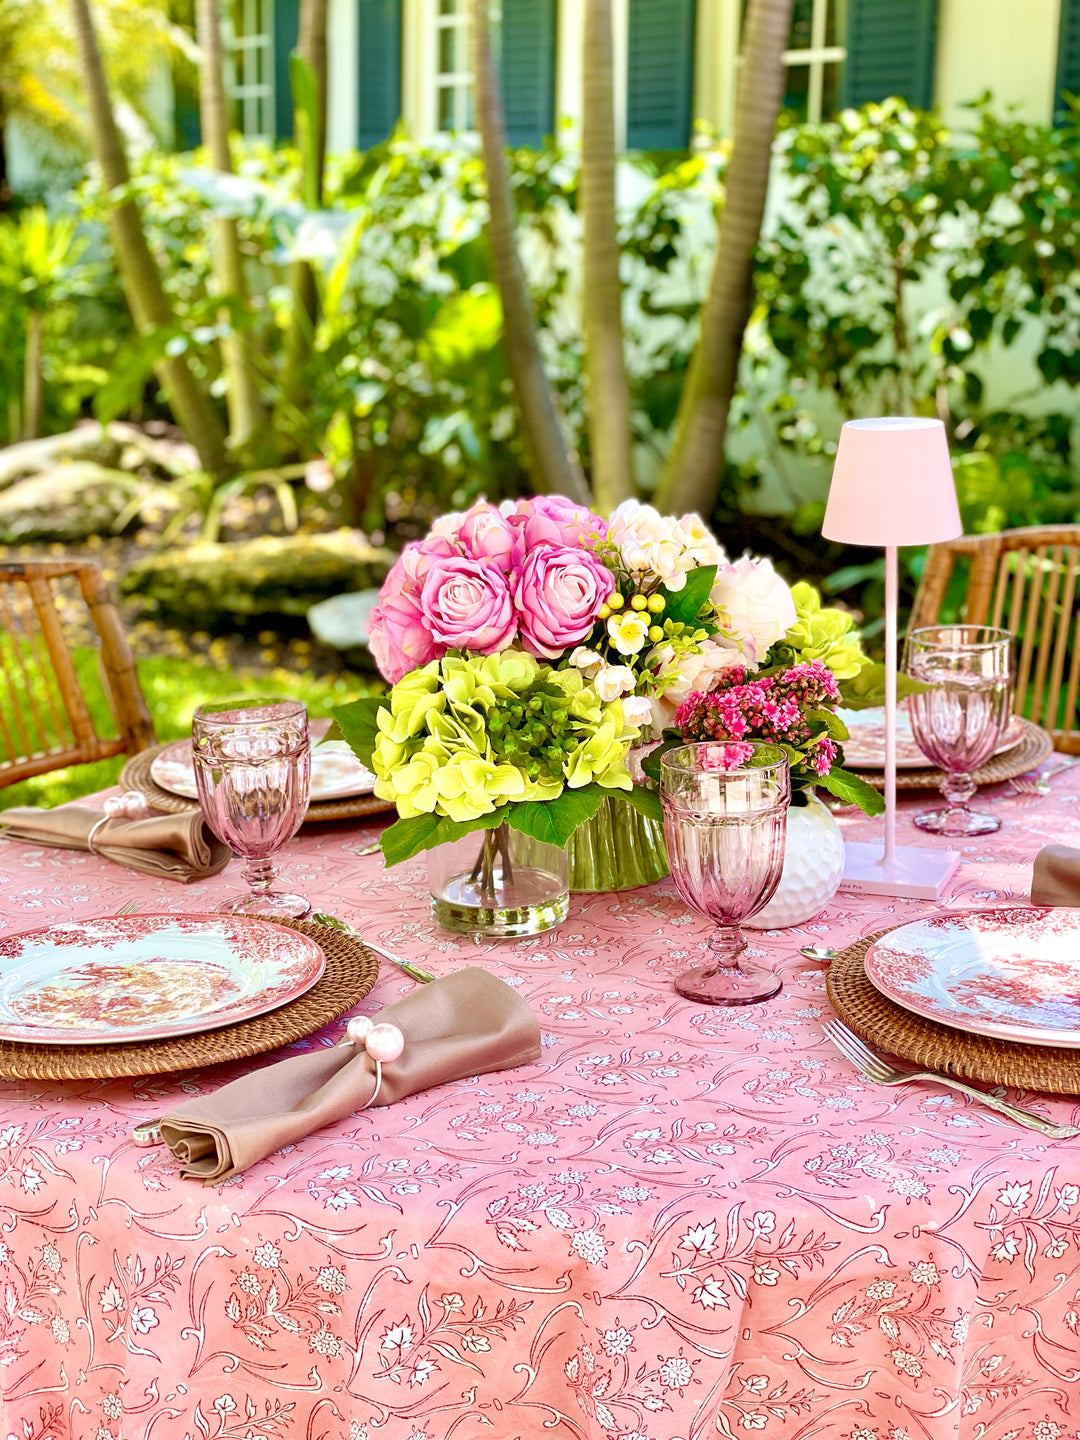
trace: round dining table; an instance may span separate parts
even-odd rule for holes
[[[1080,1433],[1080,1140],[1049,1140],[931,1082],[881,1089],[863,1078],[827,1039],[826,963],[801,957],[800,946],[844,944],[934,910],[933,902],[841,893],[818,918],[791,930],[751,933],[750,952],[783,976],[783,991],[768,1003],[729,1009],[687,1003],[673,991],[674,976],[699,957],[708,929],[666,881],[633,892],[574,896],[568,920],[547,934],[513,943],[477,944],[441,932],[432,922],[423,857],[386,870],[371,822],[305,828],[280,856],[288,884],[371,939],[441,975],[467,964],[485,966],[528,1000],[541,1024],[539,1062],[446,1085],[312,1133],[215,1188],[182,1177],[168,1149],[135,1145],[132,1127],[235,1077],[303,1048],[337,1043],[345,1020],[291,1047],[239,1063],[135,1080],[0,1083],[0,1440],[708,1440],[756,1435],[797,1440],[1075,1440]],[[145,877],[91,855],[0,840],[0,935],[139,903],[141,914],[209,911],[239,885],[239,865],[190,887]],[[979,796],[1003,821],[998,834],[958,843],[964,861],[941,905],[947,909],[1027,903],[1034,854],[1047,841],[1080,842],[1080,768],[1038,797],[998,789]],[[356,1012],[375,1013],[415,984],[388,963]],[[1080,1122],[1080,1098],[1011,1093],[1052,1120]],[[940,845],[911,827],[911,800],[901,801],[900,843]],[[881,823],[844,817],[846,835],[872,840]]]

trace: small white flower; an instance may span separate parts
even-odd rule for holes
[[[237,1279],[238,1287],[245,1293],[253,1297],[258,1296],[261,1290],[261,1280],[251,1271],[243,1271]]]
[[[584,646],[579,646],[572,653],[570,657],[570,665],[581,671],[586,679],[593,679],[604,666],[603,657],[598,653]]]
[[[572,1249],[589,1264],[604,1264],[607,1252],[607,1242],[599,1231],[594,1228],[574,1233],[572,1240]]]
[[[342,1295],[346,1288],[346,1279],[344,1274],[341,1270],[334,1267],[321,1267],[316,1277],[316,1285],[326,1293],[334,1295]]]
[[[607,1354],[613,1356],[620,1356],[626,1354],[633,1346],[633,1334],[625,1328],[621,1326],[615,1329],[609,1329],[604,1332],[602,1339],[602,1347]]]
[[[693,1371],[690,1362],[681,1355],[670,1357],[662,1362],[659,1368],[660,1379],[665,1386],[670,1389],[681,1389],[691,1382],[693,1378]]]
[[[936,1267],[931,1261],[917,1263],[912,1267],[911,1280],[917,1284],[923,1284],[929,1287],[938,1284],[940,1280],[940,1276]]]
[[[271,1243],[265,1242],[256,1248],[253,1257],[254,1263],[263,1268],[276,1269],[280,1265],[281,1255],[280,1249]]]
[[[639,653],[645,645],[650,627],[650,619],[639,611],[629,610],[611,616],[607,622],[608,635],[619,655],[630,656]]]
[[[640,727],[650,722],[652,718],[653,703],[648,696],[635,696],[624,697],[622,705],[624,719],[627,725]]]
[[[69,1342],[70,1338],[69,1328],[67,1323],[62,1317],[58,1316],[52,1320],[51,1329],[54,1337],[57,1342],[61,1344],[65,1344]]]
[[[634,689],[636,682],[633,671],[628,666],[604,666],[594,677],[593,684],[602,701],[611,702],[625,695],[629,695]]]
[[[309,1338],[309,1346],[312,1352],[330,1358],[336,1358],[341,1352],[342,1346],[339,1338],[326,1328],[313,1334]]]

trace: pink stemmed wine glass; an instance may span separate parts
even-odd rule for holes
[[[269,857],[291,839],[304,819],[309,799],[311,754],[306,707],[299,701],[261,698],[232,700],[199,706],[194,715],[192,737],[196,781],[202,810],[212,831],[247,863],[242,871],[250,891],[217,907],[222,912],[300,918],[311,908],[305,897],[272,889],[277,872]]]
[[[676,979],[675,988],[684,998],[715,1005],[744,1005],[769,999],[781,989],[781,981],[774,973],[742,958],[747,943],[739,924],[765,907],[778,886],[783,867],[790,788],[787,758],[779,747],[762,743],[716,741],[691,744],[666,752],[661,760],[661,796],[672,879],[685,903],[718,926],[708,943],[713,962],[686,971]]]
[[[945,806],[913,816],[913,823],[922,830],[949,836],[977,836],[999,830],[1000,818],[968,807],[977,787],[971,775],[991,758],[1010,719],[1015,685],[1013,637],[1007,630],[987,626],[947,625],[916,629],[908,635],[906,669],[912,678],[934,687],[910,696],[907,703],[914,737],[921,750],[945,773],[941,785]]]

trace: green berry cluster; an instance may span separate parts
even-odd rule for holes
[[[487,722],[488,736],[493,756],[497,763],[508,762],[519,768],[531,779],[561,779],[564,757],[578,748],[580,737],[574,733],[567,694],[562,690],[541,685],[522,693],[490,713]]]

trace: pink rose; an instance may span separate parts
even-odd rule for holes
[[[369,648],[381,674],[394,685],[407,673],[444,655],[446,646],[437,644],[422,608],[421,595],[424,578],[434,559],[456,555],[455,547],[444,538],[430,536],[422,542],[413,542],[407,545],[388,574],[380,590],[379,604],[372,612],[369,622]]]
[[[422,608],[434,639],[445,646],[489,654],[507,648],[517,635],[517,622],[506,577],[492,562],[456,557],[435,559],[427,570],[421,595]]]
[[[505,573],[511,569],[515,532],[497,508],[485,502],[480,502],[468,511],[458,531],[457,539],[469,558],[489,561]]]
[[[613,576],[590,551],[553,544],[541,544],[528,553],[517,576],[514,597],[521,624],[524,647],[536,656],[554,659],[589,634],[595,624],[598,612],[614,588]]]
[[[515,532],[517,539],[514,554],[514,564],[519,567],[533,548],[544,543],[581,549],[587,538],[605,536],[608,523],[585,507],[576,505],[561,496],[540,496],[519,502],[514,512],[507,516],[508,522]]]

